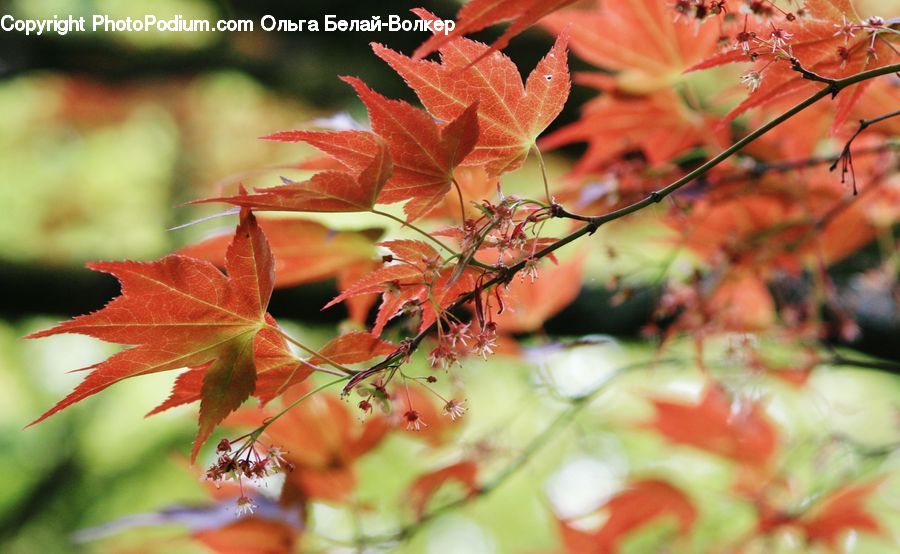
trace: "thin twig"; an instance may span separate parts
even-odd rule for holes
[[[357,373],[357,371],[349,368],[335,361],[315,350],[305,345],[278,327],[273,325],[267,325],[268,328],[274,331],[286,340],[299,348],[309,354],[324,361],[342,372],[347,376],[351,376]]]
[[[370,212],[393,220],[415,231],[421,235],[427,238],[451,254],[453,258],[457,258],[462,255],[435,237],[411,223],[390,213],[375,209],[371,209]],[[490,270],[495,268],[471,258],[467,263],[480,268]]]
[[[826,164],[834,164],[840,160],[841,154],[826,156],[814,156],[807,158],[768,163],[762,162],[756,162],[745,170],[723,176],[710,182],[711,187],[726,183],[758,178],[771,173],[784,173],[800,169],[808,168]],[[880,144],[862,148],[856,150],[856,156],[888,152],[900,148],[900,142],[890,140]]]
[[[259,426],[246,435],[252,437],[255,442],[265,429],[292,409],[305,400],[314,395],[324,390],[349,379],[349,376],[345,376],[324,384],[306,393],[292,402],[275,415],[268,418]]]
[[[844,183],[847,172],[849,171],[851,175],[851,179],[854,195],[858,195],[855,173],[853,166],[851,147],[854,140],[864,131],[870,126],[893,117],[900,115],[900,109],[868,120],[859,120],[859,126],[845,144],[840,155],[829,168],[833,172],[837,167],[838,163],[842,164],[841,175],[841,182]]]
[[[603,224],[630,214],[658,202],[704,174],[742,149],[747,145],[790,118],[826,97],[833,94],[833,88],[839,91],[859,82],[900,70],[900,64],[894,64],[852,75],[844,79],[836,80],[827,87],[822,89],[746,136],[702,165],[658,191],[653,191],[645,198],[621,209],[599,216],[584,216],[570,213],[560,207],[558,209],[558,216],[587,222],[595,228]]]
[[[549,184],[547,172],[545,163],[539,148],[534,144],[533,149],[538,161],[542,176],[543,184],[546,197],[548,203],[553,204],[553,199],[550,193],[549,188]]]
[[[791,56],[790,61],[793,70],[794,70],[801,74],[804,79],[824,83],[829,86],[825,90],[834,97],[843,87],[839,87],[839,81],[835,79],[822,76],[804,67],[797,58]]]
[[[403,226],[411,229],[430,240],[440,247],[444,249],[454,256],[460,255],[454,250],[435,237],[408,221],[394,215],[390,213],[372,208],[370,212],[377,215],[388,218],[399,223]]]
[[[837,353],[831,358],[823,362],[835,366],[846,366],[883,371],[900,375],[900,364],[888,361],[855,359],[846,357]]]

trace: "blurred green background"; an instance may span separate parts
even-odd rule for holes
[[[251,171],[299,161],[309,150],[254,139],[345,110],[361,121],[365,112],[337,75],[358,75],[386,96],[414,99],[400,79],[370,53],[367,43],[378,40],[407,53],[424,38],[414,33],[255,33],[237,34],[84,34],[36,37],[0,32],[0,247],[0,464],[8,473],[0,483],[0,552],[139,552],[151,540],[164,545],[179,529],[141,531],[112,539],[76,545],[71,534],[124,516],[207,499],[205,492],[183,459],[195,429],[190,407],[142,419],[167,394],[172,376],[163,374],[125,382],[30,429],[22,429],[81,379],[64,371],[103,360],[113,347],[72,335],[25,343],[20,336],[100,306],[117,292],[114,280],[82,269],[83,262],[95,259],[153,259],[233,223],[219,218],[173,232],[168,229],[216,212],[216,208],[182,206],[238,179],[271,184],[279,171]],[[700,553],[719,536],[753,526],[750,513],[728,496],[729,464],[671,446],[637,425],[648,414],[647,392],[696,393],[702,380],[686,348],[674,350],[680,361],[647,374],[626,374],[503,488],[473,506],[436,521],[404,548],[411,552],[509,552],[548,550],[558,542],[552,514],[595,503],[629,475],[651,472],[700,491],[704,526],[694,549]],[[602,286],[615,269],[595,260],[589,278],[597,290],[548,326],[550,332],[613,333],[620,339],[524,361],[502,357],[465,364],[469,413],[457,444],[475,444],[499,432],[498,452],[516,452],[579,392],[558,389],[554,382],[596,384],[606,370],[653,357],[652,347],[635,340],[650,308],[653,286],[613,310]],[[894,375],[837,369],[816,375],[808,389],[798,390],[770,377],[751,380],[728,363],[722,363],[723,376],[760,397],[777,398],[771,413],[789,436],[803,444],[790,459],[803,479],[839,482],[849,473],[892,470],[898,462],[892,457],[866,454],[899,439],[896,422],[900,385]],[[21,0],[0,2],[0,12],[28,18],[107,13],[120,17],[144,15],[258,19],[268,13],[284,19],[319,18],[330,12],[351,19],[405,11],[421,4],[448,18],[458,7],[450,1],[392,2],[389,7],[352,1]],[[362,495],[384,509],[370,515],[372,529],[387,528],[404,520],[402,489],[414,473],[452,459],[454,450],[423,456],[420,443],[395,437],[362,461]],[[343,316],[338,310],[317,311],[335,288],[327,283],[277,293],[272,311],[281,321],[294,320],[298,334],[310,342],[323,342]],[[515,40],[507,52],[523,67],[530,68],[551,42],[534,29]],[[312,514],[330,535],[352,539],[350,513],[321,505]],[[842,433],[865,447],[860,452],[838,451],[835,463],[820,465],[821,446],[832,433]],[[642,257],[627,257],[650,283],[664,260],[635,247]],[[664,535],[654,528],[632,540],[632,552],[651,552]],[[577,89],[556,126],[572,120],[589,92]],[[862,538],[856,552],[894,552],[891,541]],[[635,242],[660,231],[652,226],[633,226],[617,232]],[[511,175],[512,188],[537,182],[534,166]],[[357,217],[331,220],[336,226],[363,228],[375,221]],[[892,529],[900,529],[895,505],[880,507]],[[553,175],[565,172],[565,159],[550,159]],[[565,368],[566,377],[548,376],[548,367]],[[180,542],[163,551],[192,549]],[[384,472],[400,464],[409,472]]]

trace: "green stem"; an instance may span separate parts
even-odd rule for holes
[[[427,238],[442,248],[454,255],[458,255],[458,253],[441,241],[415,225],[408,221],[389,213],[374,208],[370,209],[371,213],[385,217],[399,223],[403,226],[408,227],[423,236]]]
[[[417,232],[421,235],[427,238],[451,254],[453,258],[459,257],[462,255],[435,237],[431,235],[422,229],[405,220],[387,212],[375,209],[371,209],[371,213],[391,219]],[[483,269],[492,270],[496,269],[491,266],[482,263],[474,259],[470,259],[466,263]]]
[[[305,352],[313,356],[321,359],[333,367],[341,371],[350,377],[358,372],[349,368],[337,362],[309,347],[305,345],[285,332],[277,326],[267,325],[267,327],[277,333],[286,340],[299,348]]]
[[[844,366],[861,368],[866,369],[872,369],[896,374],[900,374],[900,364],[888,361],[876,360],[870,360],[856,359],[845,357],[839,354],[835,354],[832,358],[823,360],[823,363],[838,366]]]
[[[464,200],[461,188],[455,178],[451,181],[456,191],[458,200],[460,205],[461,227],[465,226],[466,219],[465,215],[466,213]]]
[[[553,200],[550,194],[549,189],[549,184],[548,177],[545,164],[540,150],[535,143],[535,145],[532,148],[537,158],[539,165],[541,171],[545,194],[547,199],[547,203],[553,204]]]
[[[255,441],[262,433],[265,429],[289,411],[308,398],[332,386],[345,381],[351,377],[345,376],[334,380],[320,386],[306,393],[299,398],[295,400],[275,415],[265,420],[262,424],[249,434]]]

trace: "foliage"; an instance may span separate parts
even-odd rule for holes
[[[754,552],[788,532],[812,548],[837,548],[850,534],[884,535],[884,526],[868,507],[887,477],[856,470],[845,484],[807,482],[784,465],[803,442],[774,417],[770,403],[720,375],[708,345],[730,340],[724,356],[752,377],[772,375],[803,388],[817,366],[869,364],[828,351],[827,340],[853,340],[859,328],[835,291],[829,268],[879,239],[882,259],[866,271],[869,284],[891,292],[896,307],[898,252],[892,236],[900,194],[893,153],[898,111],[885,112],[885,97],[896,104],[896,21],[858,12],[847,0],[808,0],[801,9],[757,0],[605,1],[590,8],[580,4],[475,0],[460,10],[458,32],[426,41],[411,57],[374,43],[372,48],[415,92],[425,109],[384,97],[356,77],[343,77],[367,108],[372,130],[291,130],[269,135],[269,141],[308,143],[326,154],[295,165],[316,171],[311,177],[248,191],[244,187],[196,202],[230,204],[240,215],[233,235],[214,238],[153,262],[96,262],[88,267],[115,275],[122,294],[98,311],[31,335],[82,334],[130,347],[93,366],[81,384],[35,423],[126,378],[183,368],[168,398],[152,413],[199,400],[199,422],[191,462],[221,424],[244,434],[216,441],[214,460],[205,473],[213,497],[237,503],[238,519],[196,527],[191,537],[215,551],[283,552],[320,539],[308,512],[322,502],[359,510],[357,465],[389,440],[419,440],[424,452],[447,447],[467,409],[456,366],[493,354],[519,355],[522,333],[532,333],[576,299],[586,266],[581,253],[557,260],[556,251],[638,211],[651,211],[670,234],[664,246],[689,269],[664,272],[662,293],[645,332],[658,349],[656,360],[612,370],[569,401],[548,426],[501,469],[490,471],[495,455],[489,447],[463,452],[409,479],[406,496],[413,519],[389,532],[360,530],[348,546],[390,545],[411,539],[425,523],[498,488],[599,397],[612,379],[641,368],[649,377],[685,337],[692,342],[701,392],[691,401],[647,394],[649,412],[636,427],[658,440],[708,458],[728,469],[726,494],[752,514],[755,524],[715,535],[701,550]],[[706,515],[701,492],[646,469],[627,476],[593,511],[556,514],[562,543],[572,552],[618,552],[656,528],[679,550],[689,551]],[[345,303],[355,327],[316,349],[297,339],[267,312],[273,289],[334,277],[342,290],[325,308]],[[333,231],[319,222],[271,212],[370,213],[401,224],[416,239],[382,236],[381,230]],[[524,80],[514,62],[500,51],[514,35],[542,18],[555,43]],[[577,74],[574,79],[601,92],[584,106],[581,119],[543,136],[570,95],[569,42],[575,54],[604,72]],[[585,141],[588,149],[561,183],[551,183],[541,151]],[[532,156],[540,166],[543,198],[512,194],[502,183]],[[514,22],[493,45],[462,36],[506,19]],[[218,521],[215,507],[169,514],[172,521]],[[257,486],[284,472],[276,501],[258,493]],[[621,303],[631,292],[627,276],[615,275],[609,283]],[[416,357],[425,345],[434,371],[419,375]],[[556,348],[567,351],[595,345],[586,337]],[[442,491],[455,486],[458,494],[450,502],[436,502]],[[731,63],[750,64],[740,77],[728,70]],[[338,384],[355,407],[331,394]],[[265,406],[239,409],[251,395]],[[610,261],[620,255],[612,241],[605,250]],[[771,351],[788,352],[787,361],[768,358]],[[734,90],[740,82],[750,89],[744,98]]]

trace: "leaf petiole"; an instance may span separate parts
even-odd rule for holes
[[[312,356],[322,359],[327,363],[350,377],[358,372],[351,369],[337,362],[307,346],[283,331],[283,330],[276,326],[270,325],[266,326],[277,333],[286,340]]]

